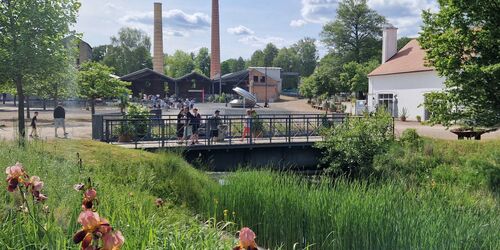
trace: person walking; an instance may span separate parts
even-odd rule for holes
[[[201,122],[201,116],[198,112],[198,108],[194,108],[190,124],[191,124],[192,128],[191,143],[191,145],[199,144],[199,129]]]
[[[212,116],[213,117],[210,117],[208,124],[208,128],[210,133],[209,135],[209,139],[213,139],[213,141],[216,141],[218,139],[214,139],[219,137],[219,125],[222,125],[222,122],[220,116],[220,111],[218,110],[216,110]]]
[[[30,124],[32,129],[30,135],[31,138],[37,138],[39,137],[37,129],[37,117],[39,113],[37,112],[38,111],[34,112],[34,115],[31,120],[31,124]]]
[[[53,118],[54,116],[55,132],[55,136],[57,139],[58,135],[58,128],[62,127],[63,128],[64,138],[67,138],[68,133],[66,132],[65,121],[65,110],[62,106],[62,104],[63,103],[59,102],[57,107],[54,109]]]

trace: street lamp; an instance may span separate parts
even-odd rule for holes
[[[267,66],[265,66],[265,102],[264,107],[268,108],[266,107],[270,106],[268,104],[268,87]]]

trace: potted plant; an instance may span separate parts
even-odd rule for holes
[[[134,130],[133,126],[126,122],[123,122],[117,129],[118,138],[118,142],[128,142],[132,141],[133,134]]]
[[[419,115],[417,115],[416,118],[419,123],[421,123],[421,116]]]
[[[400,120],[404,122],[405,122],[408,116],[408,112],[406,108],[403,108],[400,116]]]

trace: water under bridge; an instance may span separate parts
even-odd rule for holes
[[[191,134],[191,126],[185,131],[185,121],[174,116],[150,116],[138,118],[116,115],[93,115],[93,139],[127,148],[140,149],[155,151],[160,150],[179,150],[189,162],[202,165],[212,171],[229,171],[241,166],[293,168],[308,169],[315,169],[319,163],[320,151],[312,146],[317,142],[322,141],[321,130],[327,127],[336,126],[344,122],[347,117],[343,114],[263,114],[250,119],[240,115],[222,115],[216,122],[211,116],[202,116],[199,127],[199,143],[192,145],[190,140],[183,140],[178,138]],[[245,135],[245,127],[249,127]]]

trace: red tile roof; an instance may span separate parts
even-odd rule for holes
[[[425,66],[425,52],[420,46],[417,40],[415,38],[409,42],[397,53],[392,57],[385,63],[381,65],[371,72],[368,76],[388,75],[415,72],[429,71],[433,71],[434,68]]]

